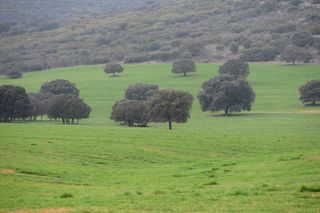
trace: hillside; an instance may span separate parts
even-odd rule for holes
[[[219,61],[243,55],[249,56],[248,60],[262,61],[275,60],[285,47],[291,43],[292,36],[296,33],[305,31],[313,34],[313,42],[304,48],[313,55],[316,61],[320,42],[318,36],[320,32],[320,5],[318,0],[284,0],[280,1],[236,0],[223,1],[219,0],[206,0],[202,1],[188,0],[164,0],[158,1],[136,0],[104,1],[100,0],[82,1],[75,0],[61,1],[13,1],[5,0],[0,2],[0,56],[1,72],[7,72],[13,70],[30,71],[83,64],[90,64],[105,63],[109,61],[123,61],[127,63],[136,63],[154,61],[164,62],[175,60],[183,51],[190,51],[198,62]],[[234,49],[240,51],[230,51],[231,45]],[[251,55],[259,55],[253,59]]]

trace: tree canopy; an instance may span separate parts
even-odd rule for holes
[[[139,83],[139,84],[130,85],[127,89],[125,93],[125,97],[126,99],[143,101],[144,100],[146,100],[153,96],[155,92],[159,89],[159,86],[154,84],[143,84]]]
[[[80,119],[84,119],[89,118],[89,117],[91,110],[90,106],[88,105],[81,99],[77,96],[73,94],[62,94],[55,96],[52,100],[48,110],[48,114],[50,118],[57,119],[61,119],[63,124],[70,124],[70,123],[74,124],[75,120],[78,122]]]
[[[310,103],[310,101],[313,105],[317,102],[320,101],[320,80],[310,80],[312,81],[308,81],[307,83],[300,87],[300,100],[304,103]]]
[[[281,54],[281,60],[286,62],[287,63],[292,63],[294,66],[297,61],[308,63],[312,58],[312,54],[303,48],[297,46],[289,45],[291,46],[287,46]]]
[[[224,110],[226,115],[232,112],[239,112],[242,110],[246,110],[250,111],[253,103],[255,99],[255,94],[252,89],[250,85],[246,80],[242,79],[234,79],[234,77],[229,75],[222,75],[213,78],[203,83],[202,88],[198,95],[202,111],[210,111],[214,112]]]
[[[112,76],[114,76],[119,73],[123,72],[124,69],[123,68],[120,64],[116,63],[110,63],[106,64],[106,65],[104,70],[106,74],[112,74]]]
[[[70,82],[71,81],[61,79],[57,79],[57,80],[50,81],[45,83],[41,86],[40,92],[43,93],[51,93],[55,95],[64,94],[73,94],[78,96],[79,94],[79,90],[77,89],[75,84]]]
[[[0,86],[0,121],[8,122],[14,120],[19,119],[23,119],[28,118],[30,114],[32,109],[32,106],[30,102],[30,99],[26,93],[25,89],[19,86],[7,85],[2,85],[4,86]]]
[[[146,127],[149,121],[149,111],[147,102],[143,101],[133,100],[129,100],[123,99],[125,100],[118,101],[113,105],[112,110],[111,119],[117,122],[122,122],[123,125],[128,125],[129,127],[136,126],[134,125],[141,127]]]
[[[187,122],[190,117],[190,110],[192,106],[193,98],[191,94],[187,92],[167,89],[159,89],[156,93],[150,100],[150,112],[151,120],[155,122],[168,122],[170,131],[172,128],[172,122],[183,123]]]
[[[194,61],[190,59],[187,58],[183,58],[179,60],[174,62],[172,66],[172,72],[175,74],[183,74],[185,76],[190,72],[196,72],[196,65]]]
[[[238,59],[231,59],[227,61],[221,66],[220,65],[219,71],[220,75],[228,75],[232,76],[237,79],[240,78],[246,78],[249,74],[249,65],[245,61]]]

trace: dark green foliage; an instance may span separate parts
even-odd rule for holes
[[[185,76],[190,72],[196,72],[196,65],[194,61],[189,59],[183,58],[173,63],[172,68],[172,72],[175,74],[183,74]]]
[[[276,33],[285,33],[292,32],[296,30],[296,25],[291,23],[287,24],[280,25],[275,28],[271,30],[271,32]]]
[[[226,115],[232,112],[239,112],[242,110],[246,110],[250,111],[253,103],[255,99],[255,94],[252,89],[250,85],[246,80],[240,79],[234,79],[234,77],[229,75],[222,75],[213,78],[207,81],[202,85],[202,89],[198,95],[202,111],[210,111],[214,112],[224,110]]]
[[[104,68],[105,73],[109,74],[113,74],[111,75],[114,76],[119,73],[123,72],[124,69],[123,68],[120,64],[114,63],[108,63],[110,64],[106,64],[105,69]]]
[[[28,95],[30,99],[32,107],[32,110],[30,114],[30,119],[35,120],[36,120],[38,116],[42,116],[47,114],[48,110],[48,107],[50,103],[49,99],[53,97],[54,96],[49,94],[51,93],[29,93]]]
[[[51,93],[55,95],[64,94],[73,94],[78,96],[79,95],[79,91],[76,87],[76,85],[67,80],[59,79],[44,83],[41,87],[40,92],[43,93]]]
[[[23,74],[21,72],[17,71],[10,71],[12,72],[7,72],[6,75],[9,79],[17,79],[22,78]]]
[[[61,94],[52,98],[51,103],[48,109],[48,115],[50,118],[57,119],[61,119],[62,123],[65,124],[74,124],[76,119],[77,123],[80,119],[84,119],[89,118],[89,117],[91,110],[90,106],[89,106],[81,99],[77,96],[73,94]]]
[[[12,25],[12,23],[8,22],[1,22],[0,25],[0,34],[6,32],[7,32],[11,29]]]
[[[172,128],[172,122],[183,123],[187,122],[190,117],[190,110],[192,106],[193,99],[192,95],[187,92],[175,90],[164,89],[160,89],[150,100],[150,112],[151,120],[155,122],[168,122],[170,131]]]
[[[258,62],[267,61],[271,61],[275,60],[275,59],[279,53],[276,49],[272,47],[268,47],[260,48],[255,47],[248,50],[244,51],[240,57],[242,60],[250,62]]]
[[[312,192],[317,193],[315,192],[320,192],[320,186],[302,186],[300,190],[300,192]]]
[[[320,101],[320,80],[312,80],[308,82],[307,83],[300,87],[299,92],[300,90],[300,100],[304,103],[308,103],[308,102],[313,104],[313,106],[316,102]]]
[[[180,58],[186,59],[190,59],[190,61],[193,57],[192,53],[188,52],[183,52],[182,54],[181,52]]]
[[[220,65],[219,71],[220,75],[230,75],[237,79],[240,78],[246,78],[249,74],[249,65],[245,61],[238,59],[230,59],[221,66]]]
[[[29,117],[31,112],[32,108],[29,97],[26,93],[24,88],[17,86],[8,85],[4,85],[0,87],[0,121],[3,122],[9,122],[13,120],[20,119],[24,119],[27,117]]]
[[[125,98],[130,100],[134,100],[143,101],[148,99],[153,96],[155,92],[159,89],[159,87],[158,85],[150,84],[133,84],[135,85],[130,85],[127,89],[125,93]]]
[[[71,198],[74,196],[70,193],[64,193],[59,197],[62,198]]]
[[[247,49],[249,49],[251,47],[252,43],[253,42],[249,39],[245,40],[243,43],[243,47]]]
[[[136,126],[142,127],[146,127],[149,121],[149,114],[148,103],[144,101],[132,100],[120,100],[122,101],[118,101],[113,105],[112,110],[111,119],[117,122],[122,122],[123,125],[128,125],[129,127]]]
[[[281,60],[286,62],[287,63],[292,63],[294,66],[297,61],[298,61],[306,63],[309,63],[312,58],[312,54],[303,48],[296,46],[295,46],[289,45],[291,46],[287,46],[281,54]]]
[[[236,53],[238,53],[239,49],[239,45],[237,43],[233,42],[231,42],[229,46],[230,51],[235,54]]]
[[[300,33],[295,33],[292,37],[292,44],[300,47],[311,47],[313,45],[314,41],[312,34],[308,32],[298,32]]]

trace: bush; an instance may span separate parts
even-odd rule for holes
[[[7,73],[6,72],[6,76],[10,79],[17,79],[22,78],[23,74],[21,72],[17,71],[12,71]]]
[[[240,57],[242,60],[252,62],[271,61],[275,60],[276,58],[279,53],[276,49],[272,47],[267,47],[269,48],[252,48],[243,52]]]

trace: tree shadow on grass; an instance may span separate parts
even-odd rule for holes
[[[314,103],[316,104],[309,103],[307,104],[302,105],[305,107],[312,108],[316,108],[320,107],[320,103]]]
[[[275,113],[233,113],[226,115],[222,113],[219,114],[215,114],[209,115],[209,117],[224,118],[241,117],[252,117],[265,116],[269,116]]]

